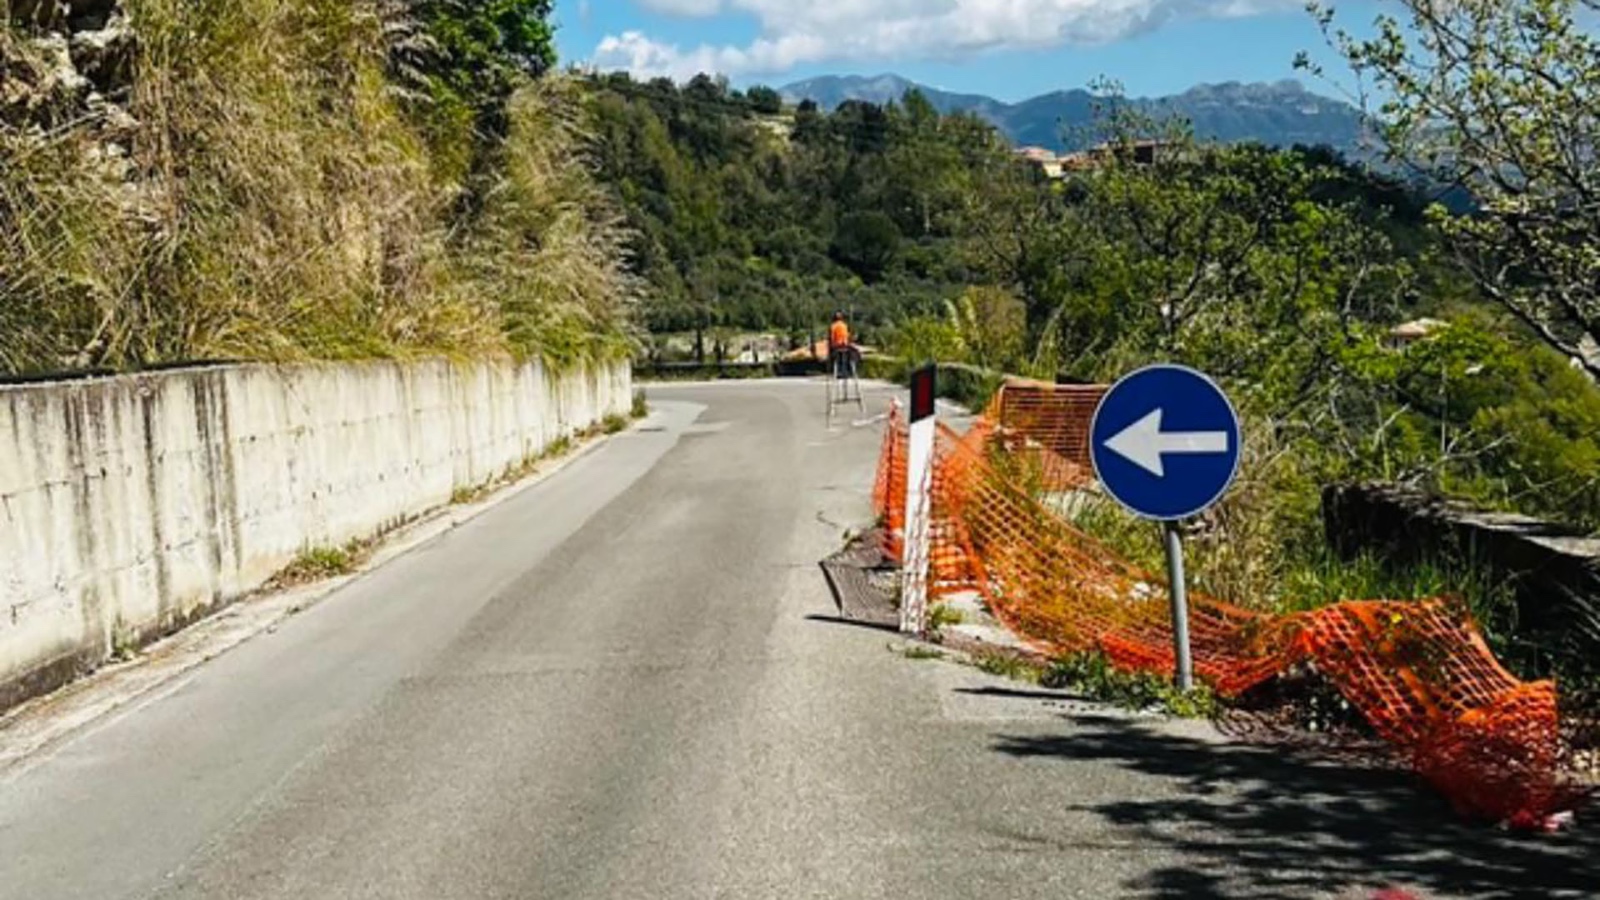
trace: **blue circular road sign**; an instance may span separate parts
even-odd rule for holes
[[[1202,512],[1223,496],[1237,473],[1240,457],[1240,426],[1234,407],[1218,385],[1204,374],[1183,366],[1162,364],[1138,370],[1117,382],[1098,406],[1091,425],[1091,457],[1099,482],[1112,497],[1140,517],[1165,521],[1183,519]]]

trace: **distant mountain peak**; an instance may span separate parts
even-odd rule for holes
[[[1361,116],[1350,104],[1313,93],[1297,80],[1285,79],[1273,82],[1223,82],[1197,85],[1175,96],[1134,98],[1130,102],[1160,113],[1182,116],[1190,121],[1200,137],[1224,141],[1257,141],[1272,145],[1327,144],[1348,152],[1360,146]],[[1094,116],[1095,96],[1085,89],[1062,89],[1010,104],[987,96],[949,92],[919,84],[892,72],[871,76],[827,75],[796,82],[779,90],[791,104],[808,98],[828,110],[850,100],[883,104],[901,99],[908,89],[917,88],[941,113],[969,112],[990,122],[1016,144],[1047,147],[1056,150],[1071,149],[1067,135],[1086,131]]]

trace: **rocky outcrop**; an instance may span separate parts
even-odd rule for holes
[[[136,38],[122,0],[12,0],[9,20],[0,36],[0,122],[12,130],[48,132],[68,126],[93,125],[105,129],[113,141],[134,126],[127,106],[133,83]]]

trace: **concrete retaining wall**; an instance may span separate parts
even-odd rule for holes
[[[1323,512],[1329,544],[1346,559],[1367,553],[1389,564],[1406,564],[1441,558],[1465,559],[1513,589],[1518,609],[1518,633],[1600,670],[1600,538],[1523,516],[1474,510],[1412,489],[1382,484],[1331,485],[1323,493]]]
[[[114,639],[143,640],[175,629],[259,587],[309,546],[334,546],[375,533],[449,502],[454,489],[484,483],[530,454],[631,406],[631,374],[627,365],[553,376],[540,365],[506,360],[461,364],[442,362],[227,367],[0,388],[0,710],[109,658]]]

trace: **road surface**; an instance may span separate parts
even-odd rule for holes
[[[893,635],[831,621],[834,606],[817,564],[869,517],[868,497],[881,426],[824,428],[820,383],[748,382],[652,389],[654,418],[478,518],[340,589],[334,596],[0,776],[0,898],[53,898],[860,898],[1357,897],[1394,884],[1426,897],[1593,896],[1600,892],[1600,849],[1589,835],[1527,840],[1455,825],[1437,801],[1402,776],[1297,760],[1280,751],[1225,745],[1207,726],[1169,724],[1111,712],[949,664],[892,653]],[[887,389],[870,389],[873,412],[884,408]]]

